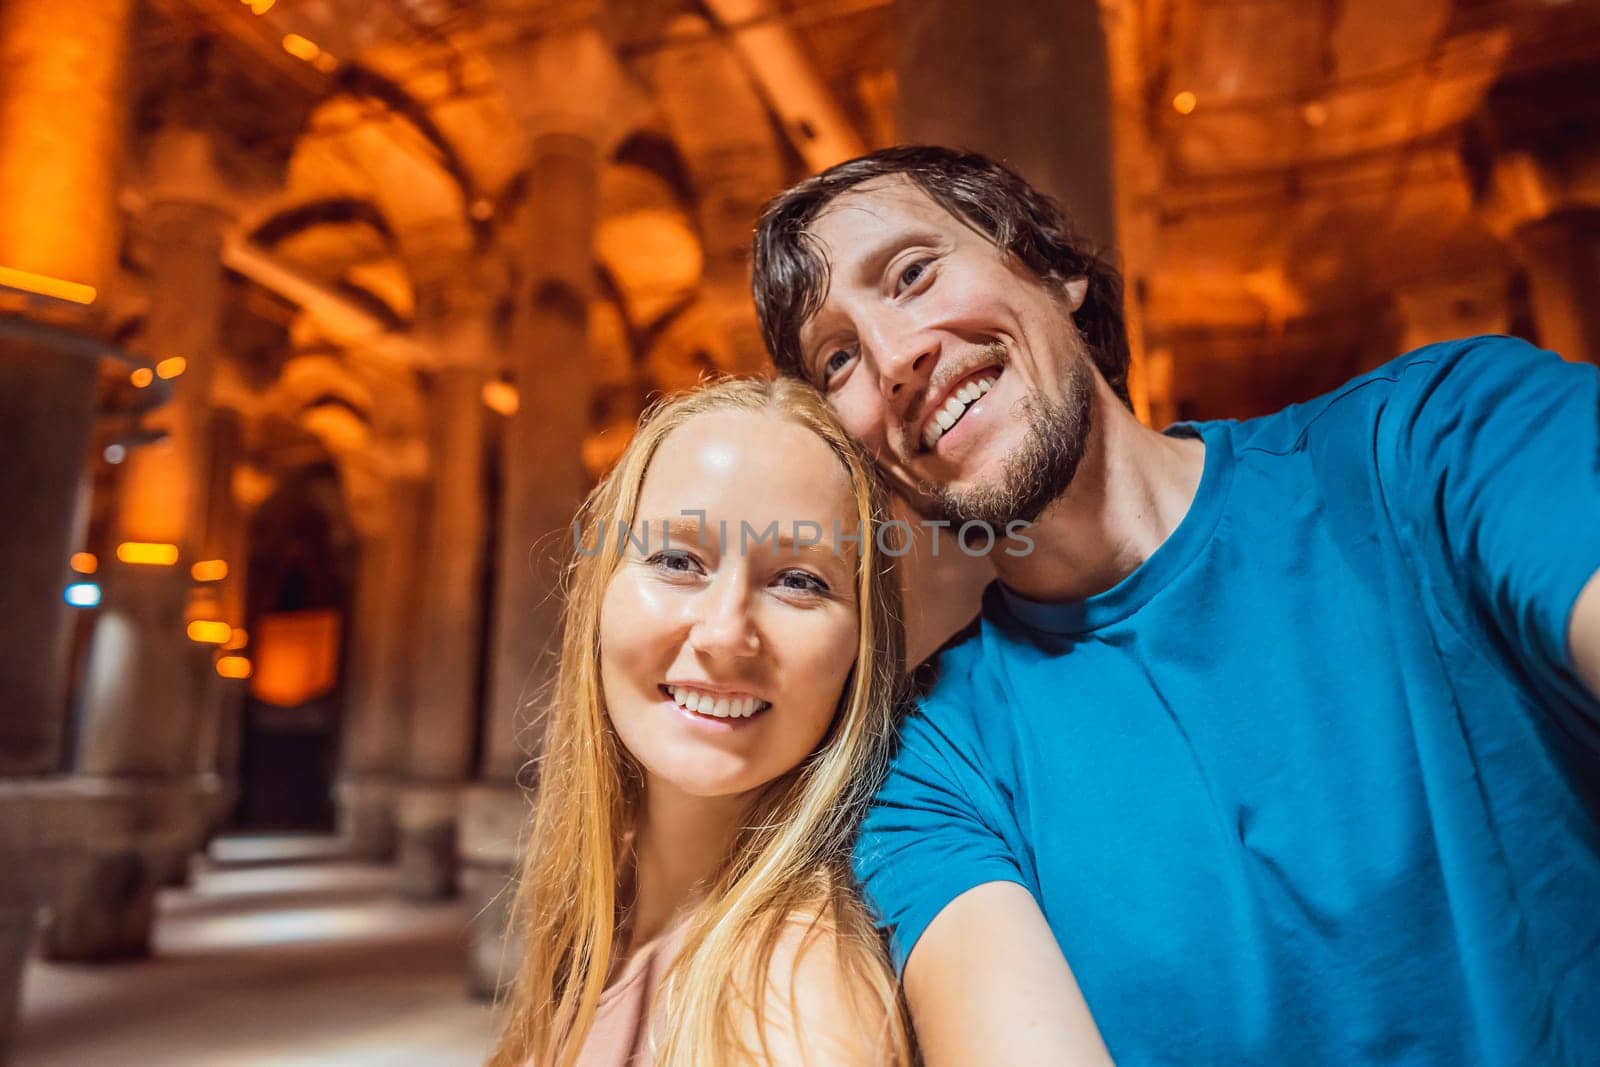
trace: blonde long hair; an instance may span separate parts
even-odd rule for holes
[[[681,949],[663,982],[651,1015],[662,1028],[654,1062],[663,1067],[700,1067],[747,1062],[756,1055],[741,1036],[751,1020],[764,1045],[761,1012],[765,981],[779,938],[797,916],[809,917],[838,940],[838,956],[852,990],[865,995],[889,1022],[882,1042],[885,1062],[909,1062],[909,1036],[879,940],[851,886],[847,857],[857,821],[886,761],[904,658],[897,577],[877,537],[886,509],[883,490],[872,469],[819,396],[798,382],[731,379],[666,400],[648,412],[616,467],[592,492],[578,516],[583,548],[568,567],[561,659],[551,700],[535,810],[511,920],[525,947],[507,1003],[507,1023],[491,1067],[566,1067],[574,1062],[591,1027],[610,966],[623,909],[618,880],[626,865],[625,843],[638,809],[643,774],[611,726],[599,677],[601,600],[622,554],[622,538],[603,535],[633,524],[645,474],[668,433],[707,412],[733,410],[776,414],[809,429],[831,447],[849,477],[862,531],[855,576],[860,637],[831,730],[810,758],[763,788],[703,902],[689,918]],[[744,993],[734,975],[750,975],[754,993]]]

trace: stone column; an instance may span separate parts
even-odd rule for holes
[[[341,738],[340,770],[336,788],[340,834],[352,855],[375,861],[392,859],[396,845],[395,803],[405,757],[410,706],[406,685],[412,666],[412,653],[406,642],[416,616],[413,593],[422,485],[408,477],[387,478],[379,491],[380,500],[370,516],[356,518],[361,552],[357,581],[348,717]]]
[[[399,872],[403,891],[418,899],[452,896],[457,888],[457,818],[461,789],[472,777],[478,710],[486,504],[483,490],[485,413],[482,395],[493,337],[489,303],[468,294],[435,330],[437,350],[446,361],[433,372],[429,404],[431,466],[427,527],[414,578],[421,600],[411,653],[416,665],[414,701],[407,734],[406,781],[396,806]]]
[[[0,331],[0,421],[7,446],[0,450],[0,497],[12,503],[0,533],[0,691],[6,694],[6,711],[0,718],[0,779],[0,806],[0,1062],[8,1058],[23,966],[33,935],[37,901],[53,884],[59,849],[72,835],[70,813],[57,778],[63,758],[68,609],[62,599],[68,555],[80,547],[79,487],[89,440],[99,346],[90,342],[98,322],[97,297],[113,276],[120,229],[114,201],[127,95],[124,80],[131,4],[124,0],[78,5],[53,0],[5,0],[0,15],[0,266],[94,289],[88,309],[50,300],[23,301],[0,295],[8,313],[22,307],[31,323],[13,317]],[[65,329],[33,328],[50,319]]]
[[[504,944],[506,884],[516,863],[516,846],[529,809],[514,776],[541,745],[542,721],[537,701],[552,679],[561,607],[556,584],[560,566],[571,553],[571,522],[588,486],[580,450],[589,426],[588,310],[595,283],[594,239],[599,169],[619,137],[643,122],[645,97],[623,72],[609,46],[593,28],[582,28],[492,56],[530,142],[527,196],[510,231],[509,255],[519,269],[510,351],[521,401],[505,435],[489,693],[479,784],[466,794],[462,817],[463,883],[474,913],[469,988],[486,997],[516,968]]]
[[[1099,0],[1019,0],[1005,6],[1003,18],[992,5],[969,0],[900,0],[896,5],[897,45],[897,132],[901,141],[939,144],[978,151],[1007,162],[1039,189],[1059,199],[1082,232],[1108,248],[1114,241],[1111,152],[1112,123],[1107,53]]]
[[[664,115],[693,175],[704,260],[703,298],[715,311],[730,353],[728,372],[764,373],[767,361],[752,303],[748,271],[752,229],[765,201],[782,189],[784,176],[781,148],[767,109],[725,35],[715,32],[703,17],[685,14],[674,19],[668,29],[675,41],[656,56],[652,73]]]
[[[1514,242],[1528,276],[1530,295],[1540,344],[1561,353],[1567,360],[1600,362],[1600,208],[1571,208],[1523,225],[1516,233]]]
[[[216,777],[195,775],[195,736],[202,731],[197,698],[197,669],[209,669],[209,654],[197,652],[186,633],[191,567],[203,546],[210,475],[210,381],[219,351],[224,279],[220,258],[226,214],[209,199],[221,185],[204,177],[211,172],[207,143],[197,132],[175,131],[158,134],[151,154],[157,182],[145,219],[151,245],[151,305],[144,342],[155,361],[181,357],[187,366],[173,381],[173,399],[148,417],[147,425],[167,431],[165,439],[130,451],[119,489],[113,543],[152,543],[177,547],[172,564],[124,563],[109,554],[102,567],[103,602],[91,642],[75,768],[105,818],[85,833],[57,899],[47,937],[47,951],[57,959],[95,959],[144,954],[148,949],[154,889],[174,877],[203,839],[216,798]],[[129,822],[128,809],[146,811],[142,822]]]
[[[242,447],[242,427],[238,413],[230,408],[212,407],[210,458],[200,559],[225,561],[228,569],[225,579],[206,584],[207,603],[211,605],[216,619],[227,622],[237,631],[245,626],[245,585],[248,567],[246,522],[233,489],[234,475]],[[191,644],[196,686],[197,726],[190,751],[190,770],[210,799],[206,807],[206,841],[222,828],[237,798],[237,773],[224,774],[224,769],[236,770],[236,752],[225,756],[224,746],[238,746],[231,719],[242,712],[246,680],[219,676],[215,667],[218,654],[211,646]],[[248,648],[235,650],[248,657]]]

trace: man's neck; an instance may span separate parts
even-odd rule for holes
[[[1204,443],[1194,438],[1168,436],[1143,426],[1098,379],[1090,435],[1081,463],[1068,490],[1039,517],[1027,532],[1034,545],[1028,555],[1010,555],[1002,551],[993,556],[1000,579],[1013,591],[1030,599],[1048,602],[1080,600],[1109,589],[1144,563],[1176,529],[1194,500],[1204,466]]]

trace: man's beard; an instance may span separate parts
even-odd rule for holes
[[[1092,375],[1085,352],[1070,361],[1061,398],[1046,398],[1035,393],[1023,401],[1028,430],[1019,449],[1005,462],[997,484],[961,490],[947,485],[924,485],[925,499],[940,518],[958,525],[981,521],[1000,534],[1012,522],[1031,523],[1068,488],[1085,453],[1091,422]]]

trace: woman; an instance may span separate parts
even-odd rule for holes
[[[904,658],[892,561],[876,542],[885,502],[873,474],[820,399],[807,386],[783,381],[725,381],[664,403],[646,416],[616,468],[594,491],[580,515],[579,550],[569,572],[563,652],[549,720],[537,802],[514,918],[525,952],[495,1065],[656,1065],[904,1063],[910,1055],[896,990],[873,928],[852,889],[846,857],[856,821],[883,763]]]

